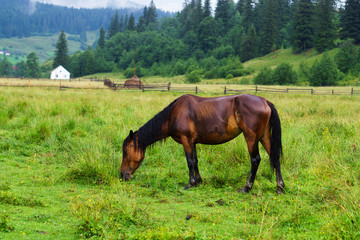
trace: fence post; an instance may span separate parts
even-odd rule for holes
[[[353,88],[351,88],[351,94],[353,97],[354,92]]]
[[[195,89],[195,93],[198,94],[198,87],[196,85]]]
[[[315,94],[314,93],[314,90],[312,88],[311,90],[311,95]]]
[[[226,95],[227,89],[225,85],[224,90],[224,95]]]
[[[257,84],[255,87],[255,95],[257,95],[258,89]]]
[[[171,86],[171,82],[169,82],[168,85],[168,91],[170,91]]]
[[[88,88],[90,91],[91,87],[91,83],[89,81],[89,86]]]
[[[334,89],[332,89],[332,95],[334,95]]]
[[[30,88],[30,78],[28,81],[28,88]]]

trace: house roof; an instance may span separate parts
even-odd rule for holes
[[[59,65],[59,66],[52,70],[51,72],[58,71],[56,70],[65,71],[69,73],[69,71],[65,69],[62,65]]]

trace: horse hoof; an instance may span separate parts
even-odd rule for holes
[[[277,194],[279,195],[283,194],[283,190],[281,189],[277,189]]]
[[[192,186],[193,185],[189,184],[183,189],[186,190],[187,190],[191,188]]]

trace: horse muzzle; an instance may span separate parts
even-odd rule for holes
[[[126,181],[131,180],[132,176],[131,173],[127,172],[123,173],[124,172],[121,172],[121,176],[124,181]]]

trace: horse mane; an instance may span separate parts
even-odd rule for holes
[[[158,113],[151,119],[140,128],[138,130],[134,135],[137,136],[138,144],[141,149],[145,150],[146,147],[164,138],[162,130],[163,130],[163,124],[169,119],[174,106],[178,99],[176,99],[166,107],[160,112]]]

